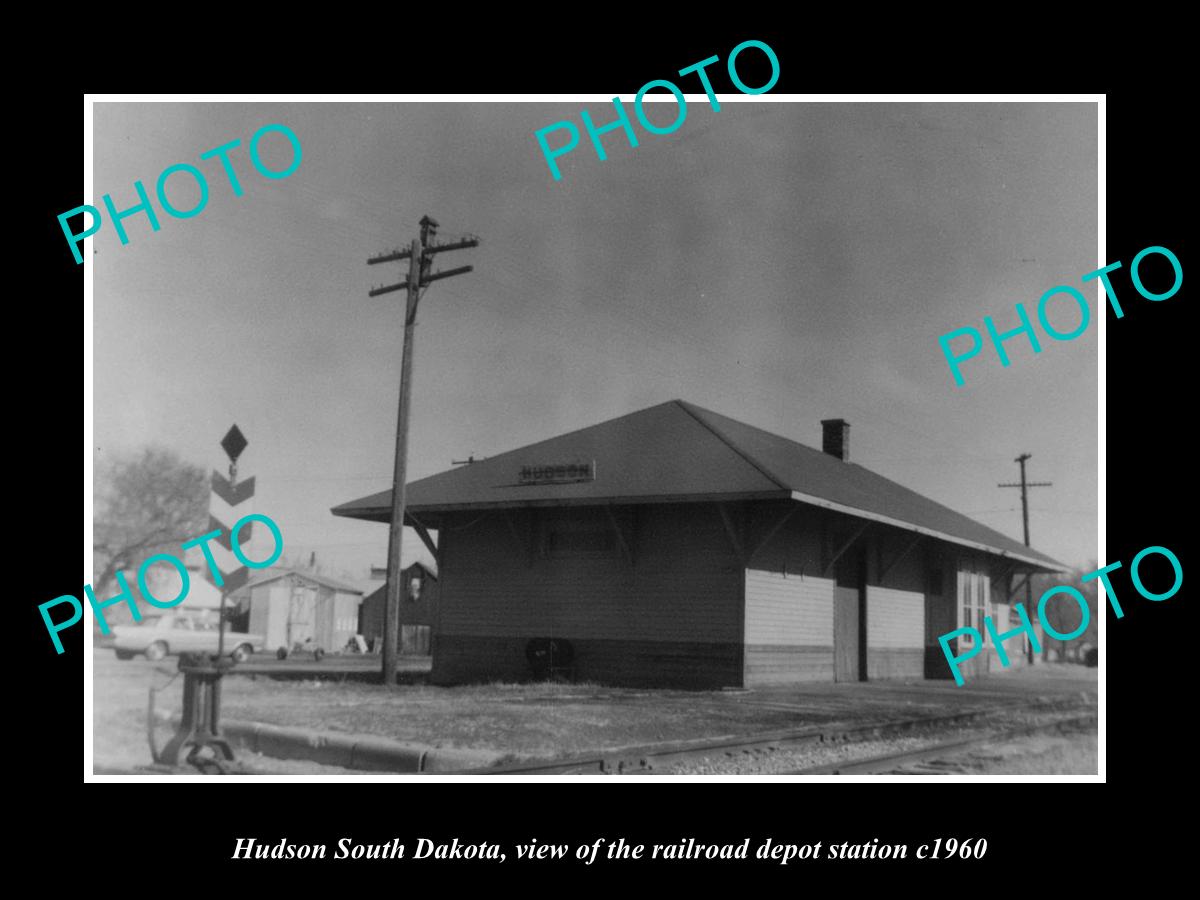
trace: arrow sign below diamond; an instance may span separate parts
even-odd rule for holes
[[[249,569],[240,563],[232,551],[231,530],[240,519],[253,512],[253,499],[255,488],[255,477],[237,481],[237,460],[248,445],[248,441],[235,423],[220,442],[230,460],[230,476],[226,477],[214,469],[211,480],[209,530],[221,530],[221,536],[211,545],[214,560],[224,581],[221,590],[227,594],[236,590],[248,580]],[[238,535],[239,546],[247,544],[251,540],[254,522],[244,525]],[[205,574],[209,581],[216,584],[211,571],[206,569]]]

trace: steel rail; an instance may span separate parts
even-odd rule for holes
[[[718,739],[618,749],[558,759],[522,762],[465,770],[444,774],[467,775],[654,774],[656,769],[715,756],[733,756],[786,749],[812,744],[829,744],[873,740],[925,729],[941,729],[967,724],[976,724],[1017,712],[1075,712],[1086,707],[1094,718],[1094,708],[1080,706],[1077,697],[1066,701],[1056,700],[1031,703],[1017,702],[982,710],[971,710],[940,716],[886,720],[855,726],[833,723],[800,729]]]
[[[1092,713],[1024,726],[965,740],[950,741],[931,746],[863,759],[845,761],[779,773],[789,775],[847,774],[876,774],[888,772],[912,763],[961,755],[969,751],[1014,738],[1081,725],[1096,724],[1096,713]]]

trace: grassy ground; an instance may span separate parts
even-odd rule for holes
[[[1044,666],[1029,672],[1019,670],[970,682],[963,688],[940,682],[879,682],[857,685],[820,684],[755,691],[649,691],[580,684],[495,684],[446,688],[423,685],[402,685],[392,690],[366,683],[233,677],[224,679],[223,718],[379,736],[435,747],[492,751],[510,759],[552,757],[654,743],[754,734],[840,721],[936,716],[963,709],[984,708],[1046,694],[1096,693],[1096,670],[1073,666]],[[176,662],[117,661],[108,650],[96,650],[94,672],[94,757],[97,765],[143,765],[151,762],[145,728],[148,690],[173,679]],[[180,711],[182,676],[157,695],[157,708]],[[159,746],[169,737],[169,729],[157,729]]]

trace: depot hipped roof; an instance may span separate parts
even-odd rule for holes
[[[406,510],[413,515],[488,508],[753,499],[788,499],[830,509],[1030,563],[1042,569],[1064,570],[1059,562],[957,512],[858,465],[680,400],[675,400],[409,483],[406,489]],[[595,460],[595,480],[561,484],[519,484],[520,468]],[[332,508],[335,515],[384,522],[390,521],[392,491],[387,490]]]

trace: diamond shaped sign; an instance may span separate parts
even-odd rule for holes
[[[221,445],[229,457],[232,462],[236,462],[238,458],[249,443],[235,423],[221,441]]]

